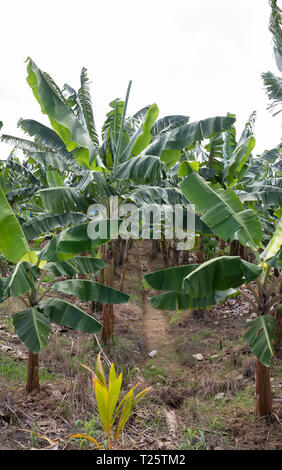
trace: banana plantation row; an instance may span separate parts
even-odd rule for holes
[[[187,264],[187,251],[181,252],[181,263],[175,240],[166,239],[163,227],[160,241],[152,240],[152,252],[161,246],[167,268],[144,275],[144,286],[157,291],[151,302],[154,308],[166,311],[203,309],[225,301],[231,296],[244,295],[257,317],[245,324],[245,339],[256,358],[256,416],[272,415],[272,397],[269,371],[272,357],[282,344],[281,332],[282,194],[281,145],[255,156],[254,126],[257,115],[253,112],[244,127],[242,134],[237,136],[235,115],[217,116],[194,122],[186,115],[173,115],[160,118],[157,104],[147,106],[128,117],[127,110],[131,81],[124,100],[112,100],[99,138],[95,123],[86,68],[81,71],[79,91],[65,83],[63,90],[29,58],[27,62],[27,82],[44,115],[49,118],[50,127],[31,119],[20,119],[18,125],[28,136],[24,139],[2,134],[1,140],[15,146],[8,158],[0,161],[0,244],[1,260],[0,297],[2,302],[11,297],[17,297],[22,303],[22,310],[12,315],[16,334],[29,350],[27,392],[39,389],[39,353],[47,344],[50,334],[50,324],[54,323],[93,334],[101,333],[102,342],[110,344],[114,334],[114,305],[128,302],[130,296],[123,292],[123,281],[126,274],[126,260],[130,242],[119,237],[119,227],[129,214],[116,220],[116,236],[112,237],[110,214],[112,197],[117,199],[119,208],[129,202],[140,208],[153,205],[172,207],[181,205],[185,214],[188,203],[195,206],[195,243],[191,249],[197,252],[198,264]],[[89,237],[89,206],[101,203],[106,209],[106,236]],[[80,300],[93,302],[94,309],[102,309],[102,323],[73,304],[62,299],[57,293],[77,296]],[[114,289],[114,267],[119,261],[122,265],[120,290]],[[48,272],[55,278],[42,293],[42,281]],[[172,264],[168,255],[170,249],[173,253]]]

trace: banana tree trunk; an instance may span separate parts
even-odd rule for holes
[[[238,256],[239,254],[239,241],[237,240],[233,240],[230,245],[230,256]]]
[[[103,311],[103,320],[102,339],[106,344],[113,338],[114,332],[114,312],[112,304],[103,304],[102,313]],[[109,287],[113,287],[114,267],[114,259],[111,244],[110,242],[106,249],[106,259],[107,265],[104,269],[104,284]]]
[[[188,251],[183,251],[182,260],[182,264],[187,265],[185,264],[189,264],[189,251],[187,250]]]
[[[33,351],[29,351],[28,358],[28,374],[27,378],[26,391],[29,393],[35,390],[40,391],[39,376],[39,359],[38,354],[35,354],[31,352]]]
[[[173,242],[173,266],[179,266],[179,251],[177,249],[175,239]]]
[[[157,240],[152,240],[152,248],[151,257],[154,258],[157,256],[159,249],[159,241]]]
[[[200,242],[197,249],[197,261],[200,265],[201,264],[204,262],[204,253],[203,249],[202,236],[200,236]]]
[[[265,366],[260,362],[257,357],[256,366],[256,392],[255,415],[258,417],[267,416],[271,416],[272,410],[272,395],[270,377],[270,368]]]
[[[129,240],[126,240],[126,246],[124,251],[123,260],[121,275],[120,280],[120,291],[124,292],[123,291],[123,286],[124,280],[126,273],[126,263],[128,258],[128,254]]]
[[[166,267],[169,266],[169,256],[168,241],[164,238],[166,237],[162,237],[162,242],[161,240],[162,246],[162,251],[164,264]]]

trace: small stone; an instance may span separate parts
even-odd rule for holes
[[[204,358],[205,357],[201,354],[199,353],[191,356],[197,360],[202,361]]]
[[[151,358],[155,357],[158,353],[158,351],[156,350],[154,350],[149,353],[148,354]]]
[[[225,397],[224,396],[225,394],[223,392],[221,392],[219,393],[215,396],[216,401],[217,400],[219,400]]]

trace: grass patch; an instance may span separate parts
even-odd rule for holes
[[[4,382],[22,382],[26,381],[27,377],[27,361],[20,362],[15,360],[5,353],[0,356],[0,376],[3,378]],[[50,381],[54,380],[55,376],[44,368],[40,368],[39,372],[40,380],[44,382],[45,381]]]
[[[147,381],[151,383],[156,382],[157,382],[161,379],[165,379],[165,378],[167,375],[167,371],[164,369],[153,364],[151,364],[151,366],[142,370],[142,374]]]

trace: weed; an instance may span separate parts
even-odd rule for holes
[[[190,428],[188,428],[185,434],[185,441],[183,442],[179,445],[179,449],[188,450],[202,450],[206,449],[206,442],[204,432],[201,430]]]
[[[9,334],[14,334],[14,329],[13,320],[11,315],[8,315],[5,319],[5,325],[4,323],[5,328]]]
[[[203,331],[202,335],[207,338],[208,337],[210,337],[213,333],[213,332],[209,330],[204,330],[206,331]]]
[[[13,382],[22,381],[25,376],[26,371],[26,367],[21,363],[19,363],[13,359],[9,357],[6,353],[2,353],[0,357],[0,376],[5,380],[8,382]]]

